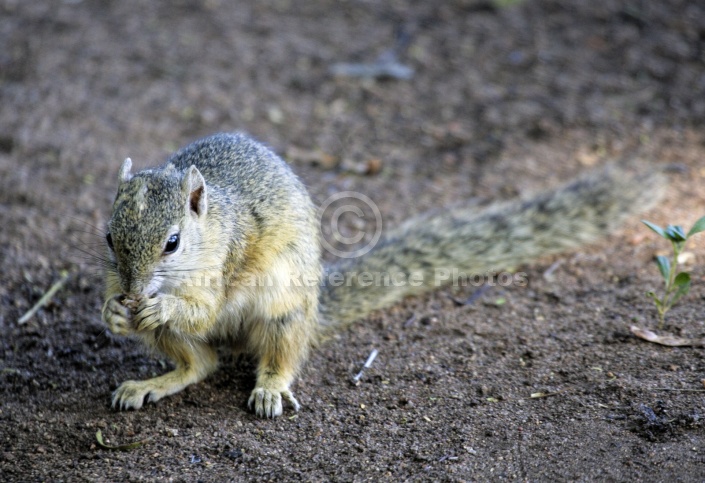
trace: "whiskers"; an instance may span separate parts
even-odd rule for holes
[[[163,285],[174,287],[183,286],[209,287],[210,286],[214,287],[222,285],[224,281],[221,270],[218,266],[200,266],[198,267],[171,267],[164,269],[157,269],[153,271],[153,276],[162,280]]]
[[[68,243],[70,247],[82,262],[87,262],[89,267],[105,270],[116,269],[115,263],[108,254],[105,239],[106,232],[102,229],[84,220],[75,217],[71,217],[72,220],[81,224],[81,228],[73,228],[68,230]]]
[[[154,260],[154,268],[146,267],[132,267],[146,270],[138,275],[147,278],[159,279],[164,285],[173,288],[188,286],[215,287],[223,285],[222,265],[213,259],[210,247],[204,242],[189,243],[181,257],[176,258],[173,262],[163,262],[158,258]],[[105,238],[108,230],[78,218],[72,218],[73,223],[70,230],[66,230],[64,235],[67,239],[73,255],[79,266],[86,267],[91,271],[101,276],[107,273],[118,274],[118,264],[114,254],[109,249]]]

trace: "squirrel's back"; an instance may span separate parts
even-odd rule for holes
[[[241,133],[219,133],[198,140],[182,148],[168,158],[167,165],[172,164],[180,171],[184,171],[192,165],[196,166],[210,187],[220,190],[229,195],[264,203],[269,199],[280,202],[289,197],[296,198],[301,196],[308,199],[308,195],[304,187],[285,162],[262,144]]]

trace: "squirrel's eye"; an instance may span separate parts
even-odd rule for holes
[[[114,247],[112,238],[110,233],[107,233],[106,237],[106,241],[108,245],[108,247],[112,250],[114,250]]]
[[[179,234],[173,234],[168,239],[164,249],[164,254],[169,254],[174,253],[177,249],[179,245]]]

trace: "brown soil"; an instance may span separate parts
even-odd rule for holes
[[[455,304],[473,295],[475,287],[450,288],[407,300],[360,323],[314,353],[295,390],[303,409],[274,420],[257,420],[244,405],[254,382],[251,363],[230,361],[211,379],[139,411],[113,412],[109,406],[111,392],[123,380],[163,373],[169,363],[144,353],[133,341],[108,334],[100,320],[102,278],[94,250],[103,251],[101,233],[110,209],[120,161],[130,155],[138,168],[156,164],[178,145],[215,131],[246,130],[281,153],[319,150],[343,162],[331,167],[297,155],[288,157],[319,203],[336,191],[355,190],[373,197],[389,227],[421,211],[475,197],[480,204],[542,189],[610,159],[636,157],[659,163],[676,163],[669,197],[645,218],[689,225],[705,212],[705,3],[698,1],[527,0],[500,9],[490,0],[434,2],[181,1],[0,1],[0,225],[0,473],[3,481],[250,480],[459,480],[702,481],[705,477],[705,358],[702,348],[665,348],[634,339],[627,328],[633,323],[654,327],[656,314],[643,292],[661,287],[652,256],[668,247],[634,218],[619,232],[588,248],[525,266],[529,286],[493,287],[470,305]],[[692,293],[669,315],[667,330],[685,336],[704,336],[705,243],[697,238],[689,248],[695,255]],[[397,45],[399,60],[416,69],[412,80],[340,78],[328,71],[337,62],[370,62]],[[25,325],[17,321],[65,271],[71,274],[67,285]],[[147,443],[126,453],[99,448],[95,435],[99,428],[111,445],[150,439]],[[374,347],[380,355],[356,387],[349,382]]]

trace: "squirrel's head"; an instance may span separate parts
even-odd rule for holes
[[[165,284],[175,284],[174,275],[185,269],[180,261],[184,254],[198,249],[199,243],[193,232],[200,232],[198,225],[203,226],[207,210],[207,190],[204,178],[196,167],[192,166],[182,173],[171,164],[162,169],[146,170],[131,175],[131,161],[128,157],[124,162],[120,170],[118,191],[109,223],[106,238],[114,268],[118,274],[123,292],[128,295],[153,295]]]

